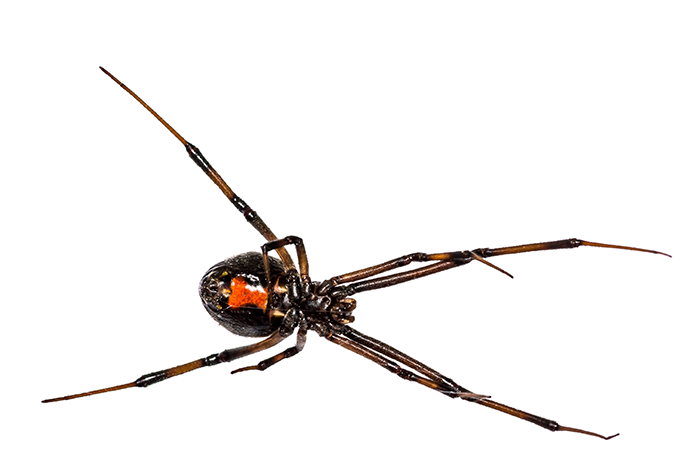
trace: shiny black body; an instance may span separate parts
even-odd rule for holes
[[[251,286],[259,286],[265,289],[269,287],[266,276],[262,254],[258,252],[247,252],[227,259],[211,267],[200,281],[199,291],[202,302],[210,316],[231,332],[237,335],[248,337],[265,337],[270,335],[282,325],[281,317],[268,318],[265,311],[254,305],[234,307],[229,306],[225,292],[230,285],[231,279],[237,277],[245,277]],[[281,261],[275,258],[270,258],[270,267],[273,280],[277,280],[285,272]]]

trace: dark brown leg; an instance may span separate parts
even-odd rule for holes
[[[271,336],[255,344],[226,350],[218,354],[214,354],[204,358],[168,369],[144,375],[133,382],[112,387],[41,401],[44,403],[73,399],[92,395],[124,389],[132,387],[146,387],[172,377],[177,376],[202,367],[217,365],[217,364],[227,362],[253,354],[269,348],[282,341],[286,337],[283,337],[277,332]]]
[[[554,421],[513,408],[491,400],[487,397],[476,394],[464,388],[448,378],[405,354],[382,342],[358,332],[348,326],[343,326],[326,336],[326,339],[343,347],[376,363],[402,378],[407,380],[416,382],[453,398],[461,398],[502,412],[532,423],[551,431],[567,431],[580,433],[598,437],[604,439],[610,439],[618,435],[606,437],[593,432],[563,426]],[[396,361],[424,375],[420,376],[403,368]]]
[[[439,261],[444,262],[451,261],[457,263],[456,266],[468,263],[475,259],[481,261],[494,268],[508,275],[508,273],[490,263],[484,261],[471,251],[466,250],[464,251],[432,254],[418,253],[409,254],[380,264],[342,275],[333,277],[320,284],[319,293],[323,294],[333,287],[342,284],[356,281],[370,277],[395,269],[406,266],[414,262],[420,262]]]
[[[272,241],[261,246],[266,273],[268,277],[269,282],[269,275],[268,252],[275,249],[279,251],[281,249],[285,246],[294,244],[296,250],[302,282],[306,283],[310,282],[309,275],[309,270],[308,259],[303,241],[301,238],[294,236],[289,236]]]
[[[381,354],[391,358],[417,371],[433,380],[438,381],[451,388],[449,392],[454,392],[453,390],[459,386],[452,380],[404,353],[383,342],[362,333],[348,326],[342,328],[341,334],[359,345],[373,350]],[[467,390],[463,391],[472,392]]]
[[[423,371],[417,370],[424,375],[422,376],[401,367],[400,365],[372,349],[357,342],[353,339],[343,335],[345,333],[334,333],[326,337],[328,340],[364,357],[378,364],[389,371],[406,380],[416,382],[431,389],[435,390],[451,397],[459,397],[474,401],[491,396],[478,395],[458,386],[454,383],[450,384],[439,378],[435,378],[427,377]],[[419,365],[425,369],[435,372],[424,365]]]
[[[172,133],[185,147],[190,158],[195,162],[216,185],[254,228],[269,241],[278,239],[264,222],[250,206],[241,198],[237,196],[213,167],[205,158],[197,147],[188,142],[138,96],[104,68],[100,67],[100,69],[132,96]],[[278,253],[286,269],[294,266],[288,252],[283,248],[279,248]]]
[[[620,249],[666,255],[670,255],[657,251],[631,247],[597,243],[576,239],[563,240],[500,248],[480,248],[472,251],[468,251],[434,254],[414,253],[378,265],[335,277],[323,282],[320,287],[321,293],[330,290],[332,295],[347,296],[362,292],[391,286],[469,263],[473,259],[484,263],[512,277],[513,276],[482,258],[535,251],[576,248],[580,246],[590,246],[615,249]],[[426,261],[438,261],[438,263],[406,272],[358,282],[354,282],[372,276],[407,265],[413,262],[424,262]],[[345,286],[339,285],[352,282]]]
[[[588,246],[606,248],[627,250],[665,255],[671,258],[671,255],[658,251],[633,247],[615,245],[600,243],[590,242],[583,240],[574,238],[570,239],[530,244],[490,249],[492,248],[480,248],[472,251],[476,254],[483,257],[489,257],[529,252],[562,249],[567,249],[576,248],[580,246]]]
[[[303,350],[306,340],[306,336],[308,327],[306,321],[302,321],[299,326],[296,345],[285,350],[267,359],[260,362],[256,365],[240,368],[231,372],[231,374],[252,370],[258,370],[263,371],[275,364],[283,360],[296,355]]]
[[[466,264],[474,260],[481,262],[511,277],[509,273],[487,261],[469,250],[462,251],[432,254],[418,253],[403,256],[378,265],[339,276],[334,277],[321,283],[318,293],[323,294],[330,290],[331,295],[340,295],[347,296],[364,291],[377,289],[391,286]],[[408,265],[414,262],[428,262],[437,260],[437,263],[410,271],[358,282],[345,286],[338,285],[355,281]]]

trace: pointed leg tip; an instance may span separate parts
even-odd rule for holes
[[[557,424],[556,428],[551,431],[565,431],[583,434],[600,438],[601,439],[608,440],[619,436],[619,433],[611,436],[604,436],[598,433],[593,432],[576,428],[569,427],[563,426]]]
[[[259,369],[257,364],[256,366],[251,366],[239,368],[235,370],[231,371],[231,373],[232,375],[238,373],[246,371],[254,370]]]
[[[671,258],[673,257],[671,255],[660,251],[650,250],[640,249],[636,249],[639,251],[655,254],[661,255]]]
[[[50,403],[58,401],[65,400],[66,398],[64,397],[60,397],[62,398],[55,398],[43,400],[42,399],[41,403]]]

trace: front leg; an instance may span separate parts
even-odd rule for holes
[[[538,251],[576,248],[580,246],[587,246],[644,252],[669,256],[668,254],[653,250],[592,242],[573,238],[565,240],[546,242],[499,248],[482,248],[455,252],[431,254],[417,253],[407,255],[373,266],[349,273],[337,276],[323,282],[319,288],[319,293],[328,293],[337,295],[348,296],[365,291],[392,286],[404,282],[412,280],[466,264],[473,260],[477,260],[511,277],[509,273],[483,259],[488,257]],[[428,262],[436,260],[434,264],[410,271],[372,279],[362,280],[391,270],[406,266],[414,262]],[[346,287],[340,284],[348,284]]]

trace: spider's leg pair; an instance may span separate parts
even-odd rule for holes
[[[349,296],[357,293],[391,286],[463,265],[469,263],[473,259],[481,262],[511,277],[514,277],[502,269],[483,259],[487,257],[537,251],[576,248],[580,246],[590,246],[615,249],[620,249],[659,254],[671,257],[662,252],[640,248],[598,243],[573,238],[571,239],[497,248],[482,248],[455,252],[431,254],[417,253],[402,256],[380,264],[331,278],[323,282],[320,287],[320,292],[339,293]],[[426,262],[436,260],[434,264],[409,271],[362,281],[361,280],[395,269],[406,266],[413,262]]]
[[[619,435],[604,436],[594,432],[563,426],[556,422],[491,400],[486,396],[475,394],[459,385],[455,382],[407,355],[380,341],[360,333],[344,324],[342,329],[338,332],[326,337],[330,341],[339,345],[378,364],[389,371],[404,379],[418,383],[454,398],[458,397],[502,412],[532,423],[551,431],[567,431],[579,433],[606,439],[610,439]],[[425,376],[418,375],[398,365],[398,362]]]
[[[395,285],[466,264],[473,259],[477,259],[505,273],[506,272],[480,258],[485,257],[546,250],[575,248],[579,246],[591,246],[616,249],[621,249],[667,255],[658,251],[592,242],[576,239],[563,240],[499,248],[482,248],[471,251],[433,254],[415,253],[407,255],[373,266],[331,278],[320,285],[320,291],[348,296],[357,293]],[[606,437],[589,431],[563,426],[556,422],[491,400],[485,396],[480,396],[464,388],[448,378],[409,356],[378,340],[360,333],[348,326],[342,325],[331,334],[324,336],[328,340],[376,363],[391,372],[406,380],[413,381],[451,397],[459,397],[530,422],[552,431],[571,431],[607,439],[618,435]],[[425,262],[436,261],[434,264],[409,271],[376,278],[367,279],[373,276],[405,266],[413,262]],[[400,366],[399,363],[419,373],[418,375]]]

